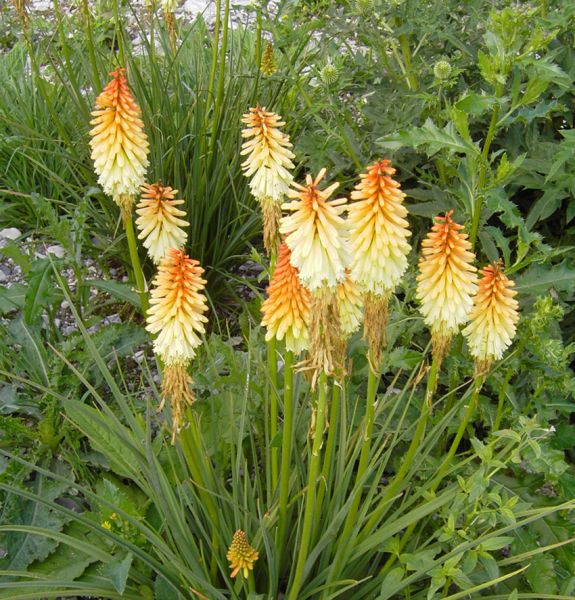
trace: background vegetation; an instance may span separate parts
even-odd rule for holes
[[[310,399],[306,379],[298,375],[293,393],[297,402],[289,534],[284,546],[276,544],[277,498],[269,477],[272,450],[281,444],[269,432],[269,397],[276,387],[266,374],[266,351],[258,313],[267,268],[260,258],[260,220],[240,168],[240,115],[257,102],[283,115],[297,158],[296,180],[324,166],[348,193],[361,169],[377,158],[391,158],[408,199],[414,246],[410,270],[393,303],[367,476],[357,481],[368,369],[360,336],[350,342],[351,374],[336,398],[341,411],[328,458],[301,598],[566,598],[575,597],[573,503],[575,495],[574,344],[575,133],[573,129],[575,62],[575,6],[566,0],[524,2],[430,1],[283,2],[251,6],[231,24],[226,1],[216,23],[179,20],[177,51],[171,49],[161,10],[153,18],[140,7],[114,2],[79,2],[63,7],[55,0],[49,25],[32,11],[26,20],[9,6],[0,7],[0,227],[19,231],[2,235],[0,253],[7,280],[0,292],[0,597],[14,599],[89,596],[112,598],[277,598],[290,590],[301,531],[302,493],[308,478]],[[98,188],[87,146],[90,111],[111,69],[126,64],[130,84],[142,110],[152,150],[149,177],[180,189],[191,224],[188,249],[208,270],[212,330],[193,366],[198,398],[191,427],[173,448],[162,415],[156,414],[158,376],[130,280],[128,251],[115,206]],[[408,472],[385,507],[378,503],[399,470],[418,421],[425,386],[419,383],[429,360],[428,335],[414,303],[416,252],[432,216],[451,208],[471,233],[481,265],[500,256],[517,284],[522,314],[516,344],[489,376],[458,454],[437,492],[432,484],[470,398],[473,367],[460,338],[444,364],[433,416]],[[242,527],[260,553],[253,581],[230,580],[225,554],[234,530]],[[277,71],[266,77],[258,69],[267,40],[272,42]],[[353,528],[340,535],[357,496]],[[276,390],[284,392],[282,369]]]

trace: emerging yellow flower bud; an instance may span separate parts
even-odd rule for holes
[[[149,163],[147,158],[149,146],[142,122],[140,109],[134,100],[127,83],[123,68],[118,68],[109,75],[113,78],[96,100],[96,110],[91,113],[95,118],[89,123],[94,126],[90,132],[92,138],[90,142],[95,170],[99,177],[98,181],[106,194],[110,195],[121,208],[124,217],[130,214],[134,197],[144,182],[146,169]]]
[[[204,271],[199,265],[198,261],[190,259],[183,250],[171,249],[161,262],[153,283],[154,287],[151,292],[151,307],[148,312],[146,329],[153,334],[158,334],[154,342],[154,351],[164,362],[161,409],[168,398],[172,408],[172,444],[181,425],[185,405],[192,404],[193,396],[191,389],[192,380],[187,371],[188,366],[201,342],[200,335],[205,332],[204,324],[207,320],[203,313],[207,310],[207,300],[202,292],[206,282],[201,276]]]
[[[166,186],[158,184],[145,184],[142,188],[142,198],[136,211],[139,216],[136,223],[140,232],[138,238],[144,240],[143,244],[154,263],[158,264],[171,248],[181,248],[187,240],[187,233],[180,228],[190,224],[186,221],[178,217],[185,216],[186,212],[175,207],[182,204],[184,200],[174,198],[178,191]]]
[[[347,246],[347,224],[340,214],[345,211],[346,198],[340,198],[329,201],[330,196],[340,184],[334,183],[322,191],[317,187],[327,171],[323,168],[314,181],[308,174],[305,186],[294,183],[295,190],[289,192],[289,197],[297,200],[283,204],[282,208],[294,214],[282,217],[280,225],[280,233],[286,235],[286,242],[292,252],[291,263],[299,269],[300,278],[305,286],[313,292],[322,288],[334,288],[345,279],[345,270],[348,266],[350,259]]]
[[[476,371],[483,374],[487,372],[492,362],[501,358],[504,352],[511,344],[516,332],[516,324],[519,318],[518,309],[518,303],[515,297],[517,292],[511,288],[516,284],[503,273],[501,262],[497,261],[480,271],[483,276],[480,280],[477,293],[474,299],[474,306],[470,316],[471,323],[461,332],[466,336],[470,351],[476,362]]]
[[[449,211],[442,217],[436,217],[436,222],[422,243],[422,255],[419,262],[420,273],[418,277],[417,296],[421,304],[420,310],[425,319],[425,323],[431,328],[434,351],[441,358],[447,349],[452,336],[458,331],[459,327],[467,321],[473,305],[473,296],[477,288],[476,268],[472,264],[475,258],[466,234],[460,231],[464,228],[452,220],[453,211]]]
[[[399,282],[407,267],[407,255],[411,248],[406,239],[411,235],[406,218],[407,210],[403,204],[404,194],[400,189],[400,185],[391,176],[397,171],[390,166],[390,160],[382,160],[368,167],[367,173],[360,175],[361,181],[351,193],[351,199],[355,201],[349,205],[348,216],[350,227],[350,244],[353,258],[351,266],[352,276],[363,291],[383,295],[389,294]]]
[[[233,579],[241,570],[245,579],[249,578],[249,570],[253,570],[255,561],[259,558],[259,554],[249,543],[245,534],[242,530],[238,530],[233,534],[233,539],[226,556],[230,564],[232,571],[230,575]]]
[[[270,198],[278,202],[288,193],[293,177],[288,169],[293,169],[294,165],[291,160],[295,155],[289,150],[292,146],[289,140],[289,136],[281,132],[279,128],[285,124],[279,115],[259,107],[249,109],[249,113],[244,114],[242,122],[248,126],[242,130],[242,137],[251,138],[242,145],[241,155],[248,155],[246,160],[242,164],[245,176],[251,178],[249,185],[253,195],[257,199]]]
[[[266,342],[274,337],[279,340],[285,339],[286,349],[297,354],[308,347],[309,341],[308,327],[310,308],[310,292],[303,287],[298,277],[298,270],[290,264],[290,251],[285,242],[281,245],[274,272],[267,291],[268,295],[262,306],[263,319],[261,324],[267,328]]]
[[[262,74],[269,77],[274,74],[277,70],[277,66],[274,58],[273,45],[271,41],[268,41],[262,57],[260,68]]]

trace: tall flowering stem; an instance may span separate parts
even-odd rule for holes
[[[326,372],[322,372],[319,377],[317,403],[315,409],[315,430],[313,434],[313,441],[311,455],[309,463],[308,479],[305,497],[305,503],[304,516],[296,566],[293,580],[289,590],[288,600],[297,600],[303,582],[304,568],[307,558],[312,534],[316,503],[317,482],[321,465],[321,452],[326,414],[327,380]]]
[[[458,429],[449,449],[432,482],[430,491],[435,492],[447,474],[476,408],[481,390],[492,363],[502,357],[504,352],[511,344],[516,332],[516,324],[519,318],[517,302],[515,298],[516,292],[512,289],[515,285],[503,272],[501,262],[497,261],[481,270],[483,277],[479,282],[470,323],[462,332],[467,339],[470,351],[475,360],[475,376],[472,385],[472,393],[463,418],[460,422]],[[400,549],[405,546],[415,527],[415,522],[406,531],[400,543]],[[396,559],[393,555],[384,566],[383,572],[388,572]]]
[[[396,170],[390,166],[390,160],[381,160],[368,167],[367,172],[360,175],[360,181],[351,194],[351,203],[349,207],[350,245],[352,253],[351,274],[363,293],[365,309],[364,336],[368,343],[370,366],[375,373],[379,372],[382,348],[385,343],[385,331],[387,319],[387,307],[390,296],[407,269],[407,256],[411,248],[407,240],[411,236],[406,218],[407,210],[403,203],[405,195],[400,188],[400,184],[393,179]]]
[[[98,181],[106,194],[111,196],[120,209],[127,239],[135,279],[144,314],[147,310],[148,304],[146,286],[139,259],[137,245],[132,220],[132,210],[135,196],[143,183],[148,163],[149,146],[141,118],[141,112],[128,86],[124,68],[118,68],[110,73],[111,80],[96,100],[96,109],[92,113],[93,118],[90,123],[93,127],[90,132],[91,155],[94,162],[94,168],[98,176]]]
[[[279,232],[286,236],[285,241],[291,252],[290,263],[298,269],[300,280],[311,293],[310,348],[310,367],[313,372],[312,383],[316,382],[318,374],[322,371],[329,375],[343,371],[343,365],[338,364],[338,348],[342,337],[337,299],[337,286],[345,281],[347,268],[350,260],[347,245],[347,225],[341,215],[345,211],[346,198],[328,199],[338,186],[337,182],[320,191],[318,186],[327,172],[323,168],[315,179],[308,174],[305,185],[293,184],[294,189],[288,193],[293,201],[282,204],[282,208],[291,214],[282,218]]]
[[[288,193],[293,177],[290,171],[294,166],[292,160],[295,156],[290,150],[292,146],[289,136],[281,131],[281,127],[285,125],[280,116],[261,107],[249,108],[249,112],[243,115],[242,121],[246,126],[242,131],[242,135],[246,140],[242,146],[241,154],[247,156],[242,165],[244,175],[250,179],[249,186],[252,193],[260,205],[263,219],[264,245],[268,254],[274,256],[277,252],[280,244],[279,225],[281,214],[281,202]]]
[[[201,277],[204,271],[199,265],[198,261],[190,259],[182,250],[172,249],[160,264],[151,295],[151,307],[148,312],[147,329],[151,334],[158,334],[154,341],[154,351],[164,364],[162,388],[162,408],[166,400],[170,401],[172,409],[172,442],[174,442],[183,420],[185,407],[192,404],[193,398],[191,387],[192,381],[187,369],[196,352],[196,348],[201,344],[200,335],[204,334],[207,320],[203,313],[207,310],[207,301],[203,291],[206,281]]]
[[[309,342],[308,326],[310,311],[310,293],[301,283],[298,274],[298,269],[290,263],[291,252],[287,244],[283,243],[280,248],[277,262],[267,291],[268,295],[262,306],[262,325],[267,328],[266,337],[268,344],[268,369],[272,388],[271,392],[270,415],[270,434],[271,440],[275,438],[277,431],[278,412],[277,407],[277,370],[276,341],[285,340],[285,345],[288,352],[298,354],[303,350],[308,348]],[[278,481],[278,447],[272,447],[271,452],[272,490],[276,488]],[[284,406],[284,411],[292,408]],[[286,370],[286,377],[291,376]],[[283,478],[287,477],[284,472]]]

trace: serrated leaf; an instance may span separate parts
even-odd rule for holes
[[[56,302],[60,302],[63,298],[62,292],[54,284],[52,262],[48,259],[41,259],[33,263],[29,274],[28,283],[28,287],[25,298],[24,317],[28,324],[34,323],[39,317],[43,309]]]
[[[133,558],[132,552],[128,552],[124,558],[118,562],[115,560],[106,565],[102,573],[109,578],[118,593],[123,594],[125,590]]]
[[[126,302],[131,304],[140,309],[140,300],[138,294],[133,290],[133,286],[131,284],[109,280],[86,280],[82,285],[90,287],[94,287],[110,294],[115,299],[121,302]]]
[[[0,536],[0,547],[4,548],[6,555],[0,561],[0,570],[8,570],[23,571],[36,560],[44,560],[58,547],[58,541],[47,537],[17,532],[9,532]],[[16,506],[17,514],[11,514],[9,522],[13,525],[25,525],[54,530],[61,531],[69,520],[68,516],[43,504],[21,499]],[[49,479],[38,473],[33,483],[29,485],[35,494],[49,501],[53,501],[60,497],[68,488],[72,482],[62,482]]]
[[[12,242],[0,249],[0,254],[8,258],[12,259],[13,262],[21,268],[23,273],[26,274],[28,273],[31,267],[30,257],[25,253],[24,253],[19,245],[13,242]]]
[[[109,418],[100,411],[74,400],[64,402],[65,414],[89,439],[94,449],[105,455],[110,461],[113,471],[121,476],[132,477],[139,463],[138,456],[132,448],[136,446],[132,435],[127,429],[116,423],[111,422]],[[121,435],[118,434],[121,426]],[[131,441],[130,445],[126,443]]]
[[[566,260],[557,265],[532,265],[522,273],[516,277],[516,288],[519,293],[523,295],[537,295],[546,293],[552,288],[558,291],[564,291],[573,292],[575,289],[575,269],[570,267]]]
[[[542,196],[534,203],[526,219],[526,227],[531,230],[537,222],[548,218],[560,207],[563,200],[566,196],[565,192],[560,189],[551,187],[550,189],[546,190]]]
[[[476,154],[479,152],[477,147],[471,143],[465,141],[457,132],[452,122],[448,123],[444,128],[439,129],[437,125],[429,118],[422,127],[404,130],[377,140],[378,145],[388,148],[398,148],[404,146],[416,148],[423,147],[428,156],[432,156],[441,150],[466,154]]]
[[[60,543],[55,551],[49,557],[42,561],[38,561],[29,568],[27,571],[38,574],[43,574],[52,579],[70,580],[74,580],[81,576],[89,565],[97,561],[95,557],[87,554],[68,544]],[[82,526],[77,523],[73,523],[65,532],[69,535],[74,535],[84,537],[89,536],[92,531],[87,528]]]
[[[497,536],[484,541],[481,544],[481,549],[487,551],[495,551],[510,545],[514,540],[514,538],[510,536]]]
[[[497,99],[491,96],[484,95],[480,95],[474,92],[469,92],[466,96],[459,100],[455,105],[456,109],[475,116],[479,116],[496,105],[497,103]]]
[[[20,310],[24,307],[27,288],[26,284],[16,283],[8,287],[0,288],[0,314],[4,315],[9,313],[14,310]]]

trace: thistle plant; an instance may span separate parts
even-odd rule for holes
[[[172,443],[174,443],[178,432],[183,423],[185,407],[193,403],[192,380],[187,368],[196,353],[196,349],[201,343],[201,336],[205,331],[207,300],[202,292],[206,282],[201,276],[204,272],[197,261],[189,258],[183,250],[171,249],[161,262],[151,290],[151,306],[147,318],[147,331],[158,336],[154,340],[154,352],[161,360],[164,366],[162,385],[162,409],[166,399],[170,402],[172,410]]]
[[[147,184],[142,187],[142,194],[140,203],[138,203],[136,212],[139,216],[135,222],[140,232],[137,239],[143,240],[143,244],[153,262],[157,264],[163,259],[171,248],[180,248],[186,244],[187,234],[182,228],[188,226],[188,222],[181,218],[186,215],[185,211],[177,208],[177,206],[184,204],[184,200],[175,198],[178,191],[168,186],[164,186],[160,183]]]
[[[292,161],[294,155],[291,151],[290,137],[279,129],[286,124],[279,115],[258,106],[249,110],[249,112],[243,115],[242,122],[247,126],[242,131],[242,137],[248,139],[242,146],[241,156],[248,155],[242,165],[244,175],[250,179],[249,186],[252,193],[260,205],[262,211],[264,244],[269,255],[276,255],[280,243],[279,224],[281,213],[281,202],[288,193],[293,179],[290,169],[294,168]]]

